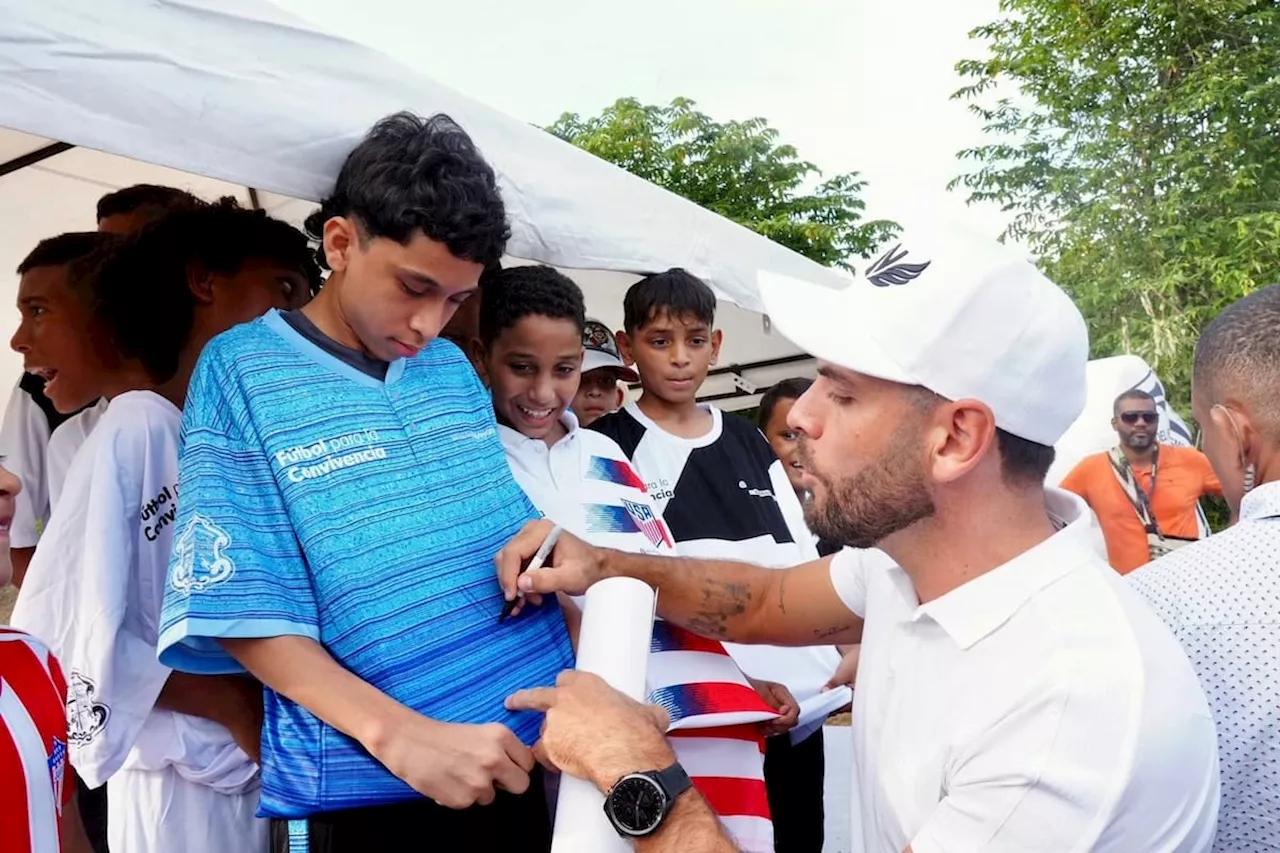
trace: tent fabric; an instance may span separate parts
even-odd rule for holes
[[[0,0],[0,126],[308,201],[315,201],[329,189],[346,154],[376,118],[405,108],[423,114],[447,112],[465,128],[497,170],[512,223],[511,254],[565,268],[649,272],[680,264],[711,283],[722,296],[747,309],[761,310],[755,279],[762,268],[831,287],[844,284],[839,275],[792,251],[532,127],[440,85],[368,47],[329,34],[263,0],[41,0]]]
[[[93,205],[104,192],[141,182],[179,186],[206,198],[230,194],[249,204],[251,186],[266,211],[298,226],[332,184],[345,155],[376,118],[401,109],[448,113],[467,129],[497,171],[514,232],[508,249],[513,258],[560,266],[584,287],[591,315],[618,329],[621,323],[621,296],[639,274],[681,265],[708,281],[720,296],[719,324],[726,332],[720,365],[768,363],[765,367],[711,377],[701,394],[728,409],[755,405],[760,390],[785,377],[814,375],[813,362],[781,335],[768,333],[759,314],[756,274],[766,268],[822,285],[843,286],[844,278],[777,244],[530,126],[438,84],[366,46],[327,33],[263,0],[49,0],[0,0],[0,129],[0,165],[60,140],[78,147],[0,177],[0,277],[8,277],[37,241],[54,233],[94,229]],[[17,377],[19,359],[0,354],[0,380]],[[0,301],[13,305],[11,289]]]

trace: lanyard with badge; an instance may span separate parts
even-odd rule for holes
[[[1114,447],[1108,454],[1113,472],[1134,508],[1146,532],[1150,558],[1154,560],[1198,539],[1171,536],[1161,532],[1152,507],[1152,501],[1157,485],[1159,454],[1158,446],[1153,452],[1151,471],[1151,489],[1149,493],[1142,488],[1128,459],[1119,447]]]

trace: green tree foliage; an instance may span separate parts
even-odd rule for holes
[[[1186,405],[1194,340],[1204,322],[1237,298],[1280,279],[1280,8],[1275,0],[1001,0],[1001,19],[970,33],[988,47],[988,59],[959,62],[957,69],[968,83],[955,94],[985,121],[986,143],[959,154],[973,168],[952,182],[969,190],[970,200],[996,202],[1013,215],[1009,235],[1028,242],[1041,258],[1045,272],[1071,293],[1089,321],[1095,356],[1135,352],[1154,365],[1179,405]]]
[[[568,112],[547,129],[552,134],[747,227],[826,266],[847,266],[852,257],[866,257],[897,229],[888,221],[863,221],[865,204],[859,196],[865,184],[855,172],[824,179],[815,165],[800,159],[795,147],[779,142],[779,133],[762,118],[720,123],[696,109],[693,101],[678,97],[668,106],[641,105],[636,99],[624,98],[590,119]]]

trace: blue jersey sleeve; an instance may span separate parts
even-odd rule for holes
[[[294,635],[320,640],[318,610],[309,572],[266,452],[257,441],[244,392],[232,367],[221,360],[212,344],[199,362],[190,387],[184,413],[179,464],[179,491],[174,543],[168,571],[158,648],[161,662],[172,669],[203,674],[238,672],[243,668],[220,647],[219,638],[261,638]]]

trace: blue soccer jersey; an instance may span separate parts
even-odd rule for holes
[[[199,361],[184,410],[177,519],[159,642],[162,663],[195,674],[241,671],[216,640],[297,635],[317,640],[346,668],[388,695],[433,719],[459,723],[505,723],[528,745],[537,739],[539,716],[505,711],[502,700],[517,689],[552,684],[559,671],[572,666],[572,650],[558,607],[543,607],[498,624],[503,602],[492,557],[536,512],[513,479],[498,437],[490,399],[457,347],[437,340],[415,358],[390,364],[385,381],[368,376],[313,345],[274,312],[212,340]],[[354,742],[291,701],[268,690],[263,738],[261,816],[283,817],[393,802],[419,796]]]

